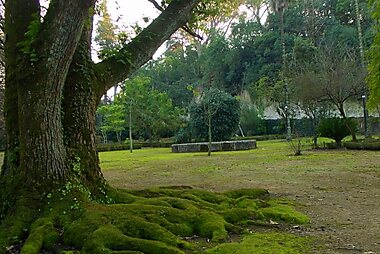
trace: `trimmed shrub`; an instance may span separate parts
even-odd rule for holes
[[[211,88],[201,97],[199,102],[194,102],[190,107],[190,122],[194,137],[197,141],[208,140],[208,116],[211,115],[212,141],[218,141],[229,140],[238,128],[240,116],[240,104],[238,100],[225,92],[215,88]]]
[[[357,129],[355,122],[350,119],[334,118],[328,118],[330,119],[326,119],[322,120],[318,127],[318,134],[323,137],[331,138],[332,139],[336,141],[334,142],[340,143],[344,137],[345,137],[351,134],[350,129],[354,131],[358,130]]]
[[[282,134],[273,134],[269,135],[265,135],[253,136],[239,137],[235,137],[231,139],[233,140],[253,140],[260,141],[273,140],[282,139],[286,139],[286,135]]]

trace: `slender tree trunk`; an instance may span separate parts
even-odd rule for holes
[[[244,132],[242,128],[240,122],[238,126],[239,128],[239,130],[243,138],[244,136],[245,138]]]
[[[354,0],[355,8],[356,19],[358,35],[359,47],[360,57],[361,63],[361,67],[364,68],[365,68],[365,63],[364,50],[363,39],[363,35],[361,21],[361,15],[360,13],[358,0]]]
[[[129,137],[130,149],[130,153],[133,153],[133,145],[132,128],[132,99],[129,106]]]
[[[344,105],[342,104],[338,104],[337,106],[340,113],[345,122],[345,124],[347,128],[351,134],[352,138],[353,141],[357,141],[357,139],[356,135],[355,130],[354,131],[348,122],[348,119],[345,112],[344,107]]]
[[[208,115],[207,113],[208,119],[208,156],[211,156],[212,142],[212,116],[209,108],[208,110]]]

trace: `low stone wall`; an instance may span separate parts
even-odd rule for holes
[[[249,150],[257,148],[256,144],[256,140],[242,140],[240,141],[228,141],[216,142],[212,142],[211,149],[211,151],[228,151]],[[207,152],[208,150],[208,142],[202,142],[200,143],[195,143],[177,144],[173,144],[172,147],[172,152],[175,153],[198,152]]]

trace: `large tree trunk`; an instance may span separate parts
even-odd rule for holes
[[[5,4],[6,16],[5,30],[6,34],[5,52],[6,72],[6,90],[5,115],[7,138],[7,147],[3,166],[0,176],[0,253],[3,253],[8,244],[12,241],[9,235],[21,239],[24,228],[28,228],[45,202],[44,195],[54,189],[56,184],[62,183],[70,177],[70,165],[67,160],[63,138],[61,117],[62,113],[61,107],[62,93],[68,70],[85,22],[89,15],[90,1],[83,1],[79,3],[75,0],[58,1],[51,1],[49,9],[42,23],[39,16],[40,10],[39,1],[21,0],[7,0]]]
[[[7,147],[3,167],[0,174],[0,253],[6,253],[7,246],[22,239],[31,222],[43,214],[38,212],[48,204],[47,195],[68,183],[75,183],[88,189],[91,194],[103,194],[105,182],[101,173],[95,142],[95,117],[96,109],[102,95],[116,83],[122,81],[138,68],[150,59],[155,51],[166,39],[189,19],[191,12],[198,0],[174,0],[169,6],[151,25],[121,50],[119,55],[97,64],[92,63],[90,55],[91,25],[88,21],[94,6],[94,0],[51,0],[47,13],[41,23],[39,0],[6,0],[6,43],[5,47],[6,59],[6,82],[5,115],[7,138]]]
[[[73,163],[80,163],[80,172],[76,172],[80,178],[88,188],[94,191],[99,183],[104,182],[100,169],[98,155],[95,142],[95,119],[97,106],[101,96],[102,91],[95,91],[93,84],[96,80],[94,73],[91,57],[91,42],[92,22],[89,22],[87,26],[84,28],[80,42],[73,59],[66,82],[64,90],[63,109],[63,122],[65,142],[69,159]]]

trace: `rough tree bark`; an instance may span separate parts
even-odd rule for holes
[[[0,177],[0,227],[8,226],[7,216],[12,213],[17,213],[17,204],[26,192],[31,197],[37,199],[51,190],[75,177],[85,186],[92,191],[98,190],[105,182],[101,173],[95,142],[95,111],[102,95],[116,83],[121,82],[150,59],[161,44],[190,18],[192,10],[199,0],[174,0],[157,19],[115,55],[97,64],[91,61],[90,51],[91,47],[92,15],[95,0],[51,0],[46,15],[40,18],[40,5],[38,0],[6,0],[6,21],[5,28],[7,37],[5,50],[6,58],[6,77],[5,114],[7,138],[7,147]]]

